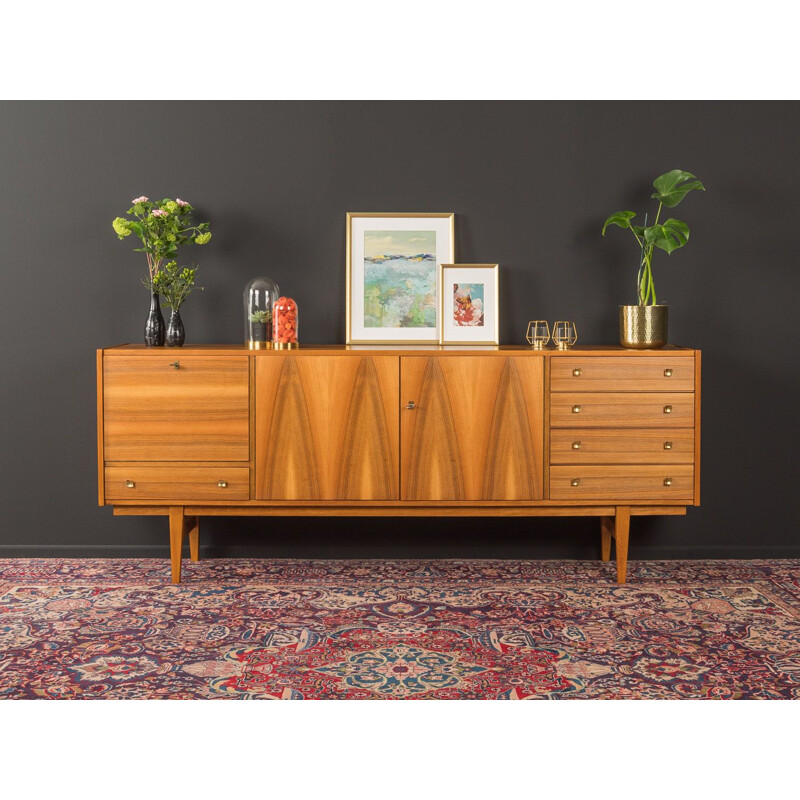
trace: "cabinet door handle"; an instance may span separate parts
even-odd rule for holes
[[[583,371],[579,368],[575,368],[577,369],[573,369],[572,373],[574,377],[580,377]]]
[[[573,405],[572,409],[572,413],[576,414],[581,412],[581,406],[579,405]]]
[[[580,479],[578,478],[573,478],[571,481],[571,485],[572,487],[576,487],[580,486]]]
[[[125,483],[126,488],[135,488],[135,482],[131,480],[126,480]]]
[[[667,369],[664,369],[664,376],[667,377],[672,377],[673,373],[673,369],[669,368],[665,368]]]
[[[169,366],[171,366],[176,370],[180,368],[180,364],[179,361],[174,361],[169,364]]]
[[[573,442],[572,443],[572,448],[573,450],[577,450],[581,449],[581,441],[575,441]]]
[[[673,447],[673,443],[670,441],[665,441],[663,445],[663,449],[666,450],[671,450]]]
[[[416,407],[414,400],[410,400],[405,407],[405,409],[409,410],[413,410],[417,408]]]
[[[671,487],[673,482],[672,478],[668,477],[664,479],[663,484],[666,487]]]
[[[217,484],[218,487],[223,489],[228,487],[228,482],[224,480],[219,480]]]
[[[671,405],[665,405],[663,408],[663,413],[666,414],[671,414],[673,409]]]

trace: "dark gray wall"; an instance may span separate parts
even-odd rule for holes
[[[671,303],[671,341],[703,349],[703,505],[683,517],[634,521],[631,557],[798,555],[796,444],[800,341],[797,238],[800,104],[756,102],[524,102],[424,103],[34,102],[0,104],[0,263],[2,270],[2,454],[0,555],[164,554],[167,523],[161,518],[116,518],[96,505],[95,348],[140,339],[149,298],[139,284],[144,258],[114,236],[110,223],[136,195],[185,197],[212,223],[213,243],[194,251],[206,290],[191,297],[183,313],[189,342],[239,342],[241,334],[241,289],[252,275],[269,274],[300,303],[302,342],[333,343],[344,340],[345,215],[346,211],[455,211],[458,260],[501,264],[501,343],[522,343],[528,318],[575,319],[583,343],[614,343],[617,303],[632,301],[636,256],[627,233],[614,228],[604,240],[598,231],[611,211],[652,209],[650,183],[656,175],[676,167],[695,172],[709,189],[689,196],[674,213],[693,228],[689,246],[669,257],[659,251],[655,265],[658,295]],[[203,543],[208,554],[304,556],[596,556],[599,536],[595,520],[437,520],[423,521],[215,519],[204,523]]]

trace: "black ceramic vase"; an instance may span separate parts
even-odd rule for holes
[[[178,309],[173,309],[171,313],[166,332],[166,345],[170,347],[180,347],[184,344],[185,338],[185,333],[183,324]]]
[[[160,306],[160,302],[158,293],[151,293],[151,300],[150,311],[146,321],[144,337],[145,344],[149,347],[158,346],[164,346],[165,340],[165,325]]]

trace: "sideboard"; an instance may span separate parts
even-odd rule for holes
[[[517,346],[305,346],[297,350],[251,350],[238,346],[188,346],[175,350],[124,345],[97,350],[98,489],[100,505],[111,505],[115,515],[163,515],[169,518],[172,582],[180,583],[183,542],[188,537],[191,560],[199,559],[199,519],[205,516],[277,516],[472,517],[595,516],[600,518],[601,558],[608,562],[614,540],[618,583],[625,582],[631,516],[681,515],[700,502],[700,351],[676,346],[648,352],[601,345],[539,351]]]

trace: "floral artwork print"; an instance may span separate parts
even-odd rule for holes
[[[484,283],[472,283],[470,284],[453,284],[453,321],[456,326],[482,327],[484,323]]]
[[[437,282],[436,231],[376,231],[364,233],[364,326],[368,328],[436,328],[437,306],[436,288]]]

